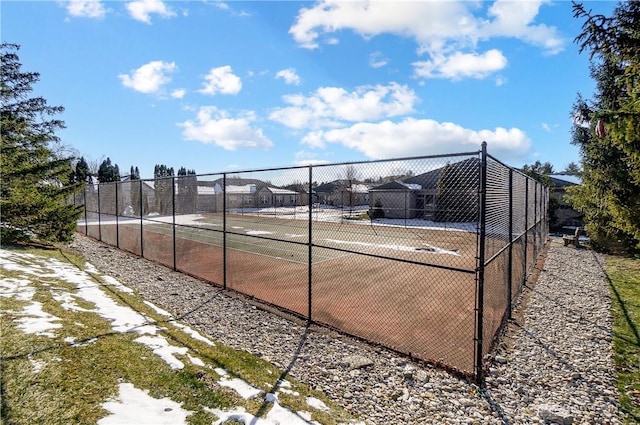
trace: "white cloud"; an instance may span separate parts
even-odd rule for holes
[[[486,38],[494,36],[503,37],[513,37],[541,47],[550,54],[561,52],[566,41],[559,35],[555,27],[549,27],[543,24],[533,24],[541,5],[548,2],[547,0],[529,1],[496,0],[489,9],[488,15],[495,19],[488,22],[481,29],[482,36]]]
[[[222,1],[218,0],[215,1],[211,3],[208,3],[222,10],[229,10],[229,5],[226,3]]]
[[[414,103],[418,100],[416,94],[405,85],[390,83],[389,85],[363,86],[358,88],[353,92],[347,92],[344,88],[334,87],[321,87],[308,97],[301,94],[283,96],[283,100],[291,106],[277,108],[270,113],[270,118],[288,127],[296,129],[340,126],[342,122],[356,122],[366,120],[372,120],[394,116],[404,115],[413,112]]]
[[[370,54],[369,57],[369,65],[373,68],[380,68],[386,66],[389,62],[389,61],[381,52],[377,51],[375,52]]]
[[[68,0],[66,7],[67,11],[71,16],[76,17],[80,17],[95,18],[99,19],[104,17],[106,13],[106,8],[100,0]]]
[[[177,125],[183,128],[183,136],[185,140],[192,140],[201,142],[207,144],[214,144],[228,150],[235,150],[239,148],[255,148],[270,149],[274,144],[264,135],[261,129],[253,127],[252,124],[255,120],[255,116],[253,112],[245,112],[236,117],[232,117],[225,111],[220,110],[213,106],[200,107],[195,121],[188,120]]]
[[[449,56],[432,55],[432,61],[415,62],[413,63],[415,75],[419,77],[432,78],[444,78],[456,80],[464,78],[472,78],[483,79],[495,72],[504,69],[507,64],[507,60],[501,52],[495,49],[491,49],[483,54],[457,52]]]
[[[151,14],[156,14],[162,17],[167,18],[175,16],[175,12],[174,12],[164,4],[162,0],[137,0],[126,3],[125,6],[129,12],[130,16],[136,20],[149,24],[151,24]]]
[[[287,68],[289,69],[284,69],[277,72],[276,74],[276,78],[280,78],[284,80],[286,84],[299,85],[301,81],[300,77],[297,74],[294,68]]]
[[[525,154],[528,150],[531,142],[524,132],[516,128],[507,129],[498,127],[493,130],[471,130],[449,122],[442,123],[429,119],[406,118],[398,123],[387,120],[376,123],[358,123],[349,127],[311,132],[304,137],[302,143],[312,147],[324,147],[328,144],[335,143],[360,151],[369,158],[375,159],[438,154],[478,150],[483,140],[488,143],[489,152],[506,159],[515,158]]]
[[[346,2],[339,0],[327,0],[316,3],[313,7],[301,9],[294,25],[290,28],[289,32],[301,47],[313,49],[319,47],[318,39],[322,33],[331,34],[347,28],[367,38],[386,33],[390,33],[413,38],[420,43],[436,37],[452,37],[465,32],[472,20],[464,4],[449,1],[445,2],[379,2],[375,1],[363,2]]]
[[[236,94],[240,92],[242,88],[242,83],[240,77],[232,73],[232,68],[229,66],[221,66],[223,67],[212,68],[205,77],[206,82],[204,84],[204,88],[198,91],[203,94],[214,95],[218,93],[225,94]]]
[[[495,82],[496,86],[500,87],[501,86],[507,83],[507,78],[503,76],[499,75],[497,77],[496,75]]]
[[[174,72],[177,68],[174,62],[152,61],[134,70],[129,74],[122,74],[118,75],[124,86],[131,88],[136,91],[147,94],[159,92],[162,87],[171,81],[170,74]]]
[[[176,89],[171,92],[171,97],[179,99],[181,99],[185,96],[186,92],[186,90],[184,89]]]
[[[560,124],[556,124],[550,125],[547,123],[543,123],[541,124],[541,128],[546,131],[550,133],[554,131],[554,129],[558,128]]]
[[[488,59],[500,59],[496,56],[487,58],[485,53],[480,55],[475,52],[478,42],[497,37],[514,38],[541,48],[548,54],[560,53],[566,43],[555,27],[534,23],[540,8],[546,0],[515,1],[509,0],[497,0],[487,8],[485,2],[457,1],[390,2],[386,1],[348,2],[340,0],[323,0],[308,8],[301,8],[295,22],[288,31],[300,47],[311,49],[318,48],[321,43],[333,44],[336,32],[351,30],[366,39],[382,34],[391,34],[412,39],[416,42],[418,54],[425,54],[430,57],[424,62],[417,62],[429,68],[428,72],[416,73],[422,77],[438,76],[445,79],[450,73],[458,78],[485,76],[500,69],[500,61],[490,63]],[[441,70],[441,65],[450,67]],[[477,65],[478,71],[472,68]]]

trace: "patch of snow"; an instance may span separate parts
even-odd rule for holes
[[[52,338],[56,335],[51,331],[62,327],[61,323],[54,323],[62,320],[57,317],[43,311],[41,302],[33,302],[33,303],[25,307],[21,313],[26,317],[22,317],[17,320],[19,329],[28,334],[32,334],[46,336]]]
[[[77,292],[74,296],[82,299],[95,305],[95,313],[111,322],[111,326],[114,331],[123,333],[132,332],[142,335],[136,341],[147,345],[173,368],[181,368],[185,366],[173,354],[186,354],[189,348],[173,346],[162,336],[157,336],[158,331],[163,329],[151,323],[147,317],[126,306],[117,303],[105,293],[101,286],[89,273],[92,272],[114,287],[120,289],[126,287],[114,279],[102,275],[88,263],[84,271],[74,266],[55,259],[34,256],[29,254],[18,254],[4,250],[0,250],[0,260],[3,268],[7,269],[20,270],[28,276],[32,276],[40,281],[44,278],[54,278],[74,284]],[[19,328],[27,332],[53,337],[52,329],[59,328],[63,325],[54,322],[59,319],[43,311],[41,303],[34,303],[25,308],[24,315],[29,317],[18,318]],[[57,299],[64,300],[69,299],[70,295],[59,295]],[[23,264],[30,263],[28,267]]]
[[[265,396],[265,401],[273,403],[272,407],[266,415],[266,419],[276,424],[299,425],[307,425],[310,423],[299,415],[286,408],[282,407],[279,403],[276,394],[270,393]]]
[[[184,369],[184,363],[176,358],[174,354],[185,355],[188,351],[188,347],[179,347],[171,345],[163,336],[143,335],[133,341],[146,345],[152,349],[154,353],[164,360],[173,369]]]
[[[113,286],[119,290],[119,291],[131,294],[135,293],[132,289],[126,286],[121,283],[116,279],[110,276],[106,275],[102,275],[101,278],[105,285],[112,286]]]
[[[65,337],[64,340],[67,343],[71,346],[74,347],[84,346],[92,344],[96,342],[98,338],[91,338],[77,343],[75,337]]]
[[[213,408],[204,407],[205,410],[213,414],[219,418],[218,420],[213,422],[212,425],[220,425],[232,421],[239,422],[246,425],[281,425],[279,424],[274,424],[263,419],[257,417],[249,413],[242,407],[238,407],[229,410],[211,409]]]
[[[125,424],[152,425],[171,425],[186,424],[186,418],[193,413],[182,408],[182,404],[174,401],[168,398],[156,399],[148,395],[146,391],[139,390],[130,383],[121,383],[119,386],[119,394],[117,399],[108,401],[102,404],[103,408],[112,414],[97,421],[97,425],[121,425]]]
[[[30,361],[32,368],[32,370],[34,374],[38,374],[46,365],[46,363],[44,362],[31,359],[28,361]]]
[[[427,247],[427,251],[439,254],[446,254],[460,256],[457,252],[444,249],[428,244],[424,243],[422,244]]]
[[[311,413],[303,411],[295,413],[281,406],[278,401],[277,397],[270,393],[265,395],[265,402],[274,403],[264,419],[256,417],[246,411],[243,407],[239,407],[228,410],[213,409],[204,407],[205,410],[216,415],[219,419],[211,425],[220,425],[229,421],[234,421],[242,423],[246,425],[302,425],[317,424],[317,422],[311,420]]]
[[[211,346],[215,346],[215,343],[208,338],[204,336],[194,329],[186,325],[179,322],[173,322],[173,325],[179,328],[194,339],[205,343]]]
[[[324,411],[328,411],[330,410],[323,401],[314,397],[307,397],[306,400],[307,404],[312,407],[319,410]]]
[[[364,242],[352,241],[347,241],[331,239],[324,239],[328,242],[338,244],[345,244],[366,247],[385,249],[408,252],[416,252],[417,248],[416,247],[400,245],[390,244],[380,244]],[[432,249],[422,251],[424,252],[442,254],[446,254],[459,256],[460,254],[454,252],[431,246],[427,244],[422,244],[428,246]]]
[[[30,301],[35,293],[35,289],[31,285],[31,281],[27,279],[9,278],[0,279],[0,297],[10,297],[20,301]]]
[[[75,301],[75,297],[71,294],[67,292],[55,291],[51,291],[52,298],[60,303],[61,307],[66,310],[71,311],[87,312],[92,311],[84,308],[77,305]]]
[[[187,356],[191,362],[192,364],[203,367],[205,366],[205,364],[200,358],[191,356],[192,355],[187,354]]]
[[[263,393],[263,391],[259,389],[252,386],[245,381],[241,379],[237,378],[229,379],[228,374],[224,369],[220,368],[215,368],[214,370],[220,377],[218,384],[225,387],[230,388],[234,390],[244,399],[250,399],[255,397]]]
[[[172,315],[168,312],[165,310],[146,300],[143,300],[144,304],[148,306],[154,310],[157,313],[163,316],[168,317],[172,317]]]
[[[267,231],[253,230],[249,230],[245,232],[248,235],[262,235],[273,234],[273,232]]]
[[[290,395],[297,397],[300,395],[299,392],[295,391],[285,388],[281,388],[277,390],[279,391],[277,392],[282,393]]]
[[[284,388],[291,388],[292,386],[290,382],[285,379],[280,379],[277,384],[279,387]]]

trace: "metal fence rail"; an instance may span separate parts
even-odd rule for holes
[[[85,212],[78,224],[78,231],[101,241],[227,289],[246,294],[317,323],[380,344],[422,360],[437,363],[482,380],[485,359],[535,263],[547,237],[548,188],[488,155],[485,143],[480,151],[379,161],[329,164],[91,184],[72,201]]]

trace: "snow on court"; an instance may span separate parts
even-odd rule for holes
[[[412,252],[421,251],[439,254],[446,254],[460,256],[457,252],[447,250],[424,243],[422,244],[426,247],[419,247],[390,244],[378,244],[365,242],[351,241],[347,241],[332,239],[324,239],[328,242],[338,244],[345,244],[373,248],[388,249],[398,251]]]
[[[149,425],[171,425],[186,424],[186,418],[193,413],[182,408],[182,404],[174,401],[168,398],[156,399],[148,395],[147,392],[136,388],[130,383],[121,383],[119,386],[119,394],[117,398],[103,403],[101,406],[111,414],[97,421],[97,425],[121,425],[126,424]]]
[[[269,231],[251,230],[247,230],[245,233],[248,235],[263,235],[272,234],[274,233]]]

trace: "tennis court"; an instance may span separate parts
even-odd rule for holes
[[[305,317],[309,314],[309,299],[313,320],[367,340],[374,341],[425,360],[443,362],[462,371],[470,371],[473,365],[474,305],[477,234],[468,231],[412,227],[381,226],[363,222],[312,222],[312,244],[309,244],[309,221],[245,215],[228,215],[225,222],[220,214],[200,214],[188,216],[176,216],[174,257],[174,234],[173,217],[155,217],[140,219],[119,218],[116,233],[115,217],[100,219],[100,235],[102,239],[137,254],[221,286],[225,283],[225,260],[226,264],[226,287]]]
[[[73,202],[84,209],[84,219],[78,223],[78,231],[109,244],[228,289],[232,289],[308,319],[416,357],[481,377],[486,357],[536,261],[546,238],[548,189],[488,154],[484,144],[483,151],[396,160],[290,167],[175,178],[130,182],[110,183],[88,186],[80,198],[74,196]]]

